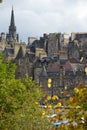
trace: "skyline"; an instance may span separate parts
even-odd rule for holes
[[[12,6],[13,6],[15,18],[15,24],[17,28],[17,32],[19,35],[20,40],[25,41],[26,41],[27,43],[29,35],[31,37],[35,37],[39,38],[41,36],[45,33],[49,34],[50,33],[56,33],[60,32],[62,33],[66,32],[70,34],[72,32],[87,32],[87,26],[86,28],[87,22],[86,24],[87,18],[87,0],[76,0],[78,1],[72,0],[50,0],[22,0],[22,3],[21,0],[17,1],[18,0],[12,0],[14,1],[9,0],[9,2],[4,0],[2,4],[0,4],[0,33],[3,32],[8,33],[8,29],[10,24],[11,14]]]

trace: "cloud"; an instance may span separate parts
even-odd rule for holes
[[[27,37],[30,36],[39,36],[43,35],[43,33],[62,32],[67,32],[71,33],[72,31],[76,32],[87,31],[86,29],[87,13],[87,0],[21,0],[11,0],[7,1],[3,0],[5,1],[0,5],[0,19],[1,17],[0,24],[0,29],[1,31],[5,31],[7,30],[10,23],[10,17],[12,5],[14,6],[15,18],[15,22],[17,27],[17,31],[20,35],[20,39],[26,40],[27,42]]]

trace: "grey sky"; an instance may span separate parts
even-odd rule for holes
[[[69,32],[67,33],[76,32],[87,32],[87,0],[3,0],[3,2],[4,3],[0,4],[0,32],[3,32],[8,33],[8,29],[10,22],[11,12],[12,6],[13,4],[15,16],[15,21],[17,28],[17,32],[19,33],[20,39],[20,40],[25,41],[27,41],[28,36],[40,37],[41,36],[45,33],[64,32]]]

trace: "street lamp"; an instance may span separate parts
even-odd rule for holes
[[[48,78],[48,88],[51,88],[51,102],[53,103],[52,99],[53,95],[53,86],[52,79],[50,78]]]
[[[51,88],[52,80],[51,78],[48,78],[48,88]]]

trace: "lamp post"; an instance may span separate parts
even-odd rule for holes
[[[53,88],[53,83],[51,78],[48,78],[48,88],[51,88],[51,101],[53,104],[52,98],[54,93],[52,92],[54,91]]]
[[[51,88],[52,80],[51,78],[48,78],[48,88]]]

